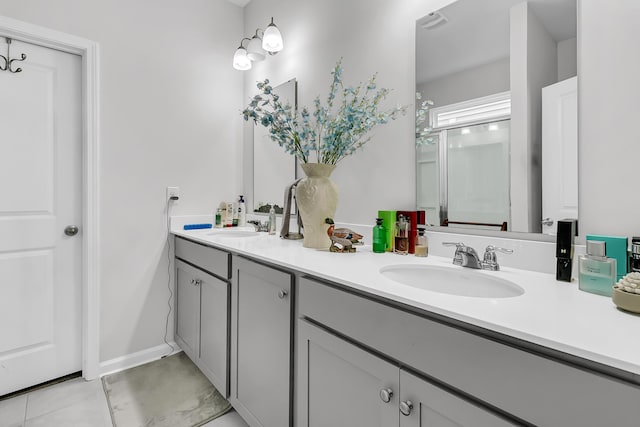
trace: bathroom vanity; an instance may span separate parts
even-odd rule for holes
[[[523,289],[522,295],[502,297],[470,297],[420,289],[397,282],[380,273],[381,269],[406,265],[461,271],[450,259],[432,256],[425,258],[372,253],[370,247],[360,247],[355,254],[339,254],[302,248],[301,241],[288,241],[261,233],[248,237],[235,237],[221,232],[176,230],[177,313],[176,340],[251,426],[271,427],[294,426],[498,426],[521,425],[552,426],[636,426],[640,424],[640,344],[632,332],[640,323],[639,317],[618,311],[609,299],[579,291],[575,285],[558,284],[552,275],[508,268],[495,272],[476,272],[498,280],[510,281]],[[212,354],[229,356],[224,363],[213,364]],[[190,277],[202,277],[200,284],[192,285]]]

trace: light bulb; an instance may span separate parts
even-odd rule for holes
[[[236,51],[233,58],[233,67],[238,70],[247,70],[251,69],[251,62],[247,55],[247,52],[241,45]]]
[[[270,53],[275,53],[281,51],[283,48],[283,41],[282,36],[278,28],[274,23],[272,17],[271,22],[264,32],[262,42],[262,48]]]

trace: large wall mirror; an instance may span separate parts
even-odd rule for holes
[[[268,129],[258,124],[254,126],[253,149],[253,212],[259,212],[268,213],[268,205],[275,204],[279,206],[278,213],[282,213],[281,209],[284,204],[284,189],[296,179],[296,161],[294,156],[287,154],[283,148],[270,138]],[[293,108],[297,108],[297,86],[296,79],[292,79],[284,83],[274,87],[273,92],[277,94],[283,104],[290,104]]]
[[[578,218],[577,97],[577,17],[576,0],[459,0],[418,20],[416,24],[416,90],[423,100],[416,100],[416,109],[426,100],[433,101],[424,115],[417,115],[416,148],[417,208],[425,210],[430,224],[450,227],[555,234],[557,219]]]

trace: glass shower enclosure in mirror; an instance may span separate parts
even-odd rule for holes
[[[276,213],[282,213],[281,209],[284,205],[284,189],[296,179],[296,161],[294,156],[286,153],[284,149],[271,139],[267,128],[258,124],[253,126],[254,135],[253,140],[253,212],[269,213],[268,205],[275,204],[279,207]],[[289,104],[295,109],[297,105],[297,83],[295,78],[274,87],[273,92],[277,94],[284,105]]]
[[[428,129],[426,134],[416,136],[417,209],[425,209],[430,224],[449,227],[554,234],[557,219],[577,218],[577,87],[576,0],[459,0],[416,21],[416,92],[433,103],[426,112],[424,123],[417,122],[417,129]]]

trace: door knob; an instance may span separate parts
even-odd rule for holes
[[[390,388],[383,388],[385,389],[381,389],[379,394],[382,401],[386,403],[388,403],[390,402],[393,395],[393,390]]]
[[[403,415],[408,416],[409,416],[413,408],[413,403],[409,400],[405,401],[402,401],[399,406],[400,411]]]
[[[70,236],[74,236],[78,233],[79,229],[77,226],[73,225],[68,225],[64,230],[65,235]]]
[[[541,222],[542,225],[545,226],[552,226],[554,224],[554,220],[550,218],[544,218]]]

